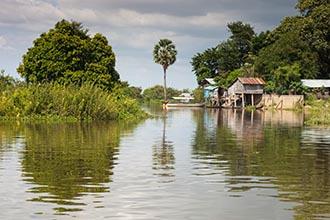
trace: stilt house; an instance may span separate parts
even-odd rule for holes
[[[243,107],[243,108],[248,105],[255,106],[261,102],[263,94],[263,88],[265,84],[265,81],[261,78],[248,78],[238,77],[235,82],[230,85],[228,89],[228,97],[227,97],[225,105],[229,107],[229,106],[234,107]]]
[[[211,78],[204,78],[200,83],[200,84],[203,88],[205,101],[207,106],[210,107],[221,107],[221,96],[223,95],[224,91],[221,87],[217,86],[216,87],[216,82]]]

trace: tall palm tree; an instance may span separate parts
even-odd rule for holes
[[[176,52],[175,46],[170,39],[161,39],[158,44],[155,45],[154,48],[153,54],[154,58],[154,62],[159,64],[162,65],[164,73],[164,100],[167,100],[166,87],[166,72],[168,67],[173,64],[176,60],[177,50]]]

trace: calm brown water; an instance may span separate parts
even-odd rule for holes
[[[170,109],[166,114],[158,109],[148,109],[161,117],[132,125],[97,123],[80,123],[55,125],[43,124],[0,123],[0,219],[112,219],[121,220],[134,219],[153,220],[157,219],[182,220],[190,219],[207,220],[229,219],[236,220],[330,219],[330,128],[311,128],[303,125],[304,117],[303,113],[287,112],[255,112],[209,109]]]

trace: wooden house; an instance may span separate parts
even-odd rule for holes
[[[221,87],[216,85],[216,83],[213,78],[206,78],[202,80],[201,79],[200,85],[203,89],[205,102],[207,107],[221,107],[221,95],[222,97],[224,93],[224,89]]]
[[[224,89],[218,86],[213,86],[209,85],[211,86],[204,87],[204,96],[207,108],[208,107],[221,107],[221,97],[222,97],[224,93]]]
[[[228,107],[243,107],[243,108],[248,105],[255,106],[256,106],[261,102],[263,94],[263,88],[265,84],[265,81],[261,78],[246,78],[240,77],[229,86],[225,104],[224,105]]]

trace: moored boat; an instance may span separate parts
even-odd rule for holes
[[[178,102],[166,102],[163,107],[164,109],[169,108],[173,108],[190,107],[204,107],[205,105],[204,101],[203,103],[192,102],[192,101],[194,98],[188,93],[182,93],[181,95],[176,97],[172,97],[172,99],[176,100]]]
[[[167,107],[204,107],[205,105],[205,103],[169,103],[168,102]]]

